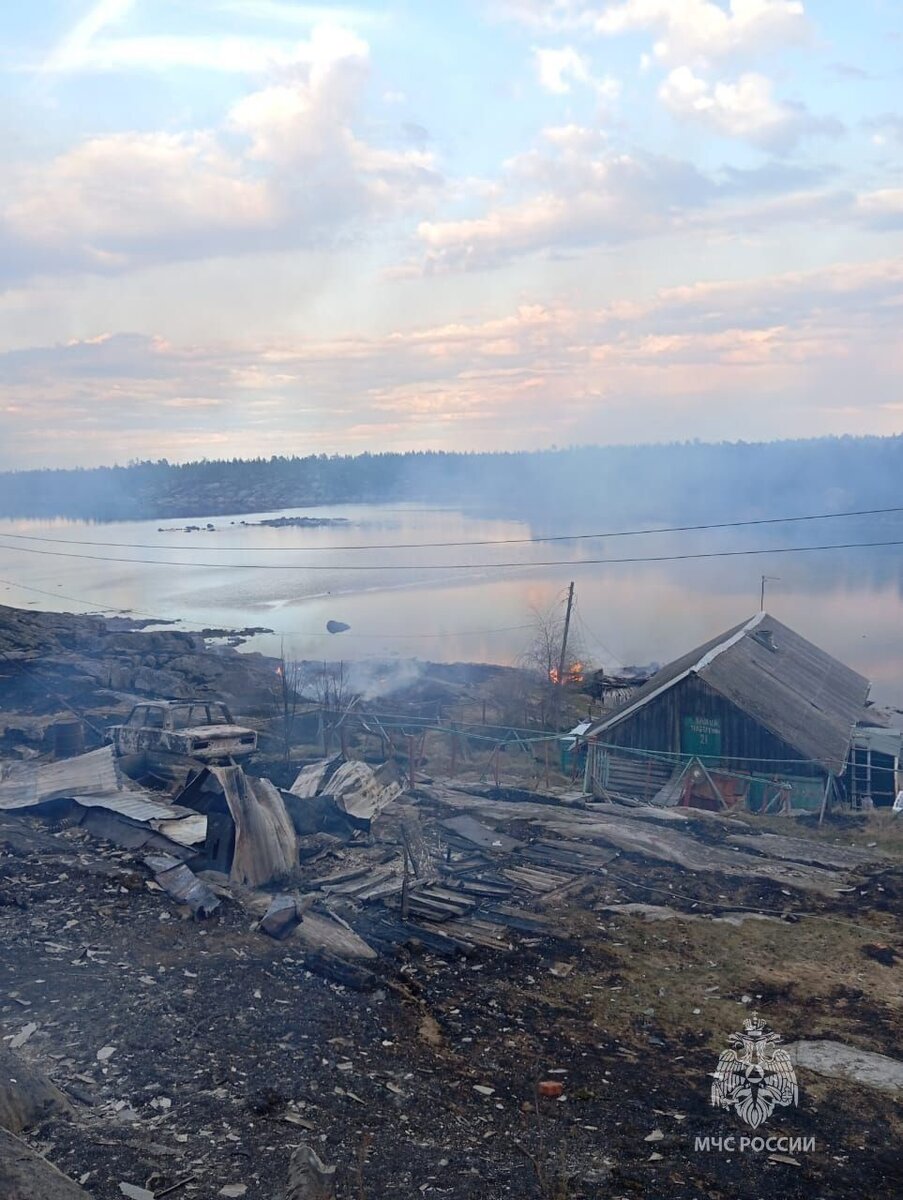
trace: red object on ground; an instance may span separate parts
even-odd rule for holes
[[[539,1082],[537,1089],[540,1096],[550,1098],[555,1098],[559,1097],[563,1094],[564,1088],[562,1082],[548,1080]]]

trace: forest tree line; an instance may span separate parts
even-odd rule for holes
[[[706,521],[715,512],[722,518],[877,507],[897,503],[903,477],[903,436],[886,437],[843,437],[759,443],[691,443],[629,446],[555,448],[536,452],[425,452],[292,456],[173,463],[163,460],[85,469],[42,469],[0,474],[0,516],[8,518],[65,517],[99,521],[230,515],[334,504],[408,502],[470,506],[501,515],[516,515],[544,524],[625,520],[648,522]]]

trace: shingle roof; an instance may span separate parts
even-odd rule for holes
[[[855,722],[861,714],[869,689],[869,681],[766,613],[759,613],[664,667],[626,703],[592,727],[588,736],[595,737],[619,724],[645,704],[689,675],[701,677],[710,687],[805,756],[835,774],[843,770]]]

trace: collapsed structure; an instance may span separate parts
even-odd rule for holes
[[[869,681],[763,611],[666,665],[628,700],[587,730],[586,790],[599,796],[624,795],[668,805],[684,803],[713,808],[744,806],[756,812],[820,808],[834,796],[850,795],[845,780],[857,722],[864,717]]]

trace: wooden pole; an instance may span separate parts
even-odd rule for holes
[[[727,809],[729,807],[716,783],[707,769],[701,758],[697,757],[695,761],[697,761],[717,800],[723,809]]]
[[[571,581],[569,585],[565,619],[558,669],[558,687],[562,686],[564,682],[564,675],[565,671],[567,647],[574,595],[575,582]]]
[[[818,824],[822,825],[828,805],[830,792],[831,792],[833,781],[833,776],[829,774],[827,779],[821,806],[820,811]]]
[[[553,724],[557,727],[560,708],[561,689],[564,687],[567,646],[574,598],[574,583],[572,580],[569,585],[565,619],[558,667],[557,684],[555,694],[555,718]]]

